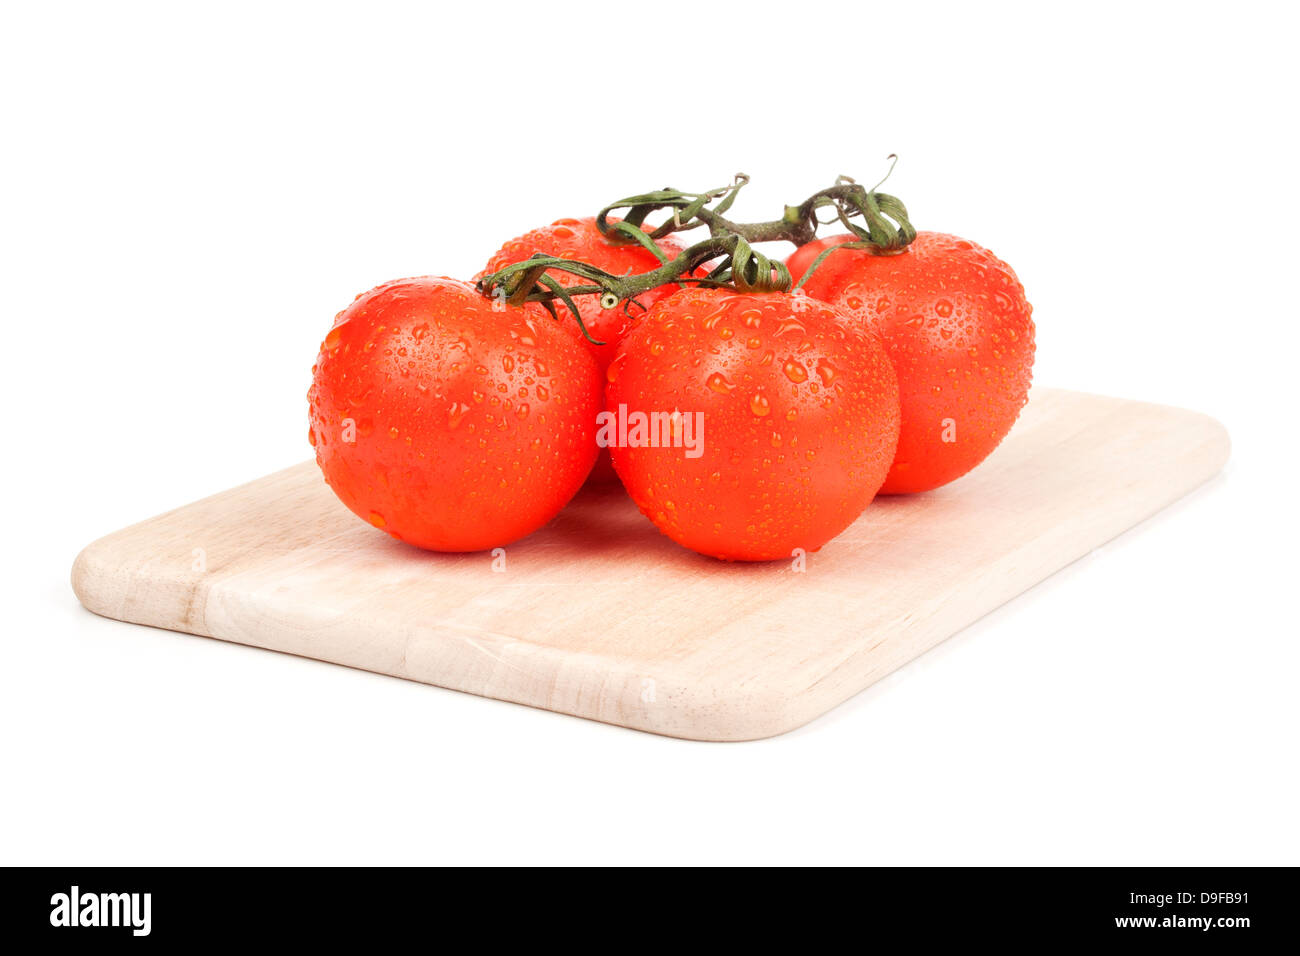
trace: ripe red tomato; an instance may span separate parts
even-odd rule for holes
[[[871,501],[893,458],[899,429],[898,384],[878,336],[856,330],[844,314],[803,294],[738,294],[729,290],[690,288],[659,301],[624,341],[607,372],[606,415],[616,415],[628,425],[611,447],[615,469],[638,506],[663,533],[688,548],[723,559],[752,561],[791,558],[796,548],[813,552],[851,524]],[[635,437],[634,415],[639,412],[651,419],[649,428]],[[655,434],[659,447],[637,443]]]
[[[349,509],[400,540],[437,551],[475,551],[507,544],[546,524],[582,485],[595,458],[594,428],[601,401],[601,378],[591,354],[555,325],[527,311],[491,301],[465,283],[447,278],[424,277],[392,281],[363,294],[339,315],[320,348],[310,391],[310,437],[326,481]]]
[[[884,494],[919,492],[942,486],[968,472],[987,457],[1011,429],[1027,399],[1035,350],[1035,329],[1023,287],[1009,265],[974,243],[950,235],[922,232],[901,254],[880,256],[865,250],[840,250],[829,254],[803,288],[808,294],[835,305],[882,336],[898,376],[903,423],[896,458],[880,491]],[[797,282],[822,249],[854,238],[836,235],[805,245],[790,256],[786,264]]]
[[[508,241],[489,260],[480,275],[494,272],[539,253],[582,261],[616,275],[637,274],[653,270],[661,264],[656,257],[641,246],[610,243],[597,229],[594,216],[580,219],[566,218]],[[620,341],[640,320],[643,310],[634,303],[625,309],[623,303],[609,309],[600,307],[598,294],[573,297],[590,337],[604,344],[597,346],[583,338],[579,327],[562,303],[557,301],[555,305],[562,324],[590,349],[603,373],[616,353]],[[592,482],[613,481],[615,477],[607,452],[602,450],[591,477]],[[645,309],[679,288],[671,284],[656,288],[636,298]],[[564,287],[586,284],[587,280],[560,271],[551,271],[551,275]],[[671,238],[657,241],[667,256],[675,257],[683,248]]]

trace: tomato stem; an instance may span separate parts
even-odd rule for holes
[[[597,345],[604,345],[591,336],[574,301],[575,296],[599,295],[601,308],[639,305],[635,297],[670,282],[732,288],[745,292],[790,291],[793,283],[787,266],[753,249],[755,243],[782,241],[802,245],[815,240],[818,226],[839,222],[856,238],[821,252],[800,281],[800,287],[835,248],[867,249],[881,255],[901,253],[917,234],[900,199],[876,190],[889,176],[898,157],[892,154],[890,170],[871,190],[848,177],[839,176],[834,185],[813,194],[797,206],[786,206],[780,219],[754,223],[738,223],[725,216],[750,177],[738,173],[731,184],[694,195],[669,187],[620,200],[603,208],[596,217],[596,227],[610,242],[641,245],[659,259],[661,266],[645,273],[619,276],[580,261],[539,254],[481,278],[476,285],[481,294],[501,298],[514,307],[537,301],[558,319],[557,299],[573,314],[585,339]],[[711,237],[684,249],[677,257],[670,260],[656,240],[703,226],[708,228]],[[660,211],[671,211],[671,216],[656,226],[646,227],[646,218]],[[586,282],[565,287],[554,276],[559,271]],[[822,220],[818,214],[825,207],[834,210],[833,218]],[[626,209],[620,220],[611,221],[611,212]]]
[[[856,237],[856,241],[882,255],[900,252],[917,236],[904,204],[896,197],[876,191],[892,172],[898,156],[890,154],[890,171],[870,190],[848,177],[839,176],[833,186],[818,191],[796,206],[786,206],[781,219],[752,223],[738,223],[724,216],[750,178],[739,173],[731,185],[698,194],[685,193],[670,187],[620,200],[602,209],[596,219],[597,228],[612,242],[637,243],[648,246],[673,233],[707,226],[712,236],[739,235],[749,242],[787,241],[799,246],[815,240],[818,226],[838,221]],[[651,214],[670,209],[673,216],[646,230],[645,221]],[[828,220],[819,220],[818,211],[830,207],[836,215]],[[611,212],[626,209],[619,222],[609,222]]]
[[[476,286],[481,294],[504,299],[508,305],[521,306],[528,302],[539,302],[558,319],[554,300],[559,299],[575,318],[584,337],[595,345],[605,344],[591,337],[573,300],[577,296],[599,294],[601,308],[612,308],[622,301],[628,309],[641,294],[671,282],[734,288],[743,292],[788,291],[792,285],[791,273],[781,261],[773,260],[753,249],[749,241],[739,234],[717,235],[688,247],[671,260],[651,240],[650,244],[662,263],[659,268],[641,274],[615,275],[587,263],[539,253],[479,279]],[[552,275],[559,271],[586,280],[586,284],[564,286]]]

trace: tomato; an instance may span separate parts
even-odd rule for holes
[[[595,459],[594,428],[601,401],[601,378],[595,360],[563,330],[528,311],[491,301],[464,282],[446,278],[424,277],[392,281],[363,294],[338,316],[320,349],[309,394],[311,440],[326,481],[349,509],[396,538],[427,549],[456,552],[481,550],[507,544],[548,523],[582,485]]]
[[[901,254],[880,256],[865,250],[840,250],[829,254],[802,289],[810,295],[833,304],[882,336],[899,379],[902,425],[896,458],[881,489],[882,494],[912,493],[937,488],[967,473],[987,457],[1011,429],[1028,397],[1035,349],[1035,328],[1023,287],[1010,266],[976,244],[950,235],[922,232]],[[786,262],[797,282],[823,248],[850,240],[851,236],[834,236],[805,245],[792,254]]]
[[[797,549],[813,552],[851,524],[869,504],[889,469],[900,429],[896,378],[878,336],[856,330],[851,320],[834,308],[801,294],[742,294],[726,290],[689,287],[657,302],[622,344],[607,372],[606,414],[627,423],[607,432],[616,471],[641,511],[668,537],[703,554],[730,560],[790,559]],[[651,420],[648,430],[636,431],[637,412]],[[659,447],[646,444],[653,432]]]
[[[508,241],[489,260],[480,275],[494,272],[539,253],[581,261],[617,275],[645,273],[659,267],[661,262],[642,246],[610,243],[596,228],[594,216],[580,219],[565,218]],[[671,284],[656,288],[640,296],[625,309],[623,302],[611,309],[601,308],[597,294],[578,296],[574,299],[590,337],[604,344],[597,346],[585,338],[562,302],[556,301],[555,305],[562,324],[579,338],[591,351],[603,372],[615,355],[620,341],[653,303],[669,295],[679,287]],[[606,452],[602,451],[592,474],[593,482],[613,481],[615,477]],[[564,287],[586,284],[587,280],[559,271],[551,271],[551,275]],[[674,258],[682,249],[672,238],[657,241],[667,256]]]

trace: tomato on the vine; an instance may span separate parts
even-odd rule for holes
[[[605,238],[596,226],[594,217],[560,219],[548,226],[537,228],[505,243],[487,262],[481,274],[490,274],[540,253],[583,262],[615,275],[640,274],[657,268],[661,263],[650,251],[637,244],[616,244]],[[601,308],[598,294],[578,295],[574,300],[590,338],[603,344],[597,345],[583,337],[577,323],[560,300],[554,302],[561,323],[581,340],[592,353],[603,373],[616,353],[620,341],[639,321],[645,310],[677,289],[678,285],[670,284],[652,289],[638,296],[633,304],[621,302],[612,308]],[[592,474],[592,481],[611,481],[615,478],[606,452],[602,451]],[[584,284],[584,280],[566,272],[554,270],[549,273],[563,288]],[[657,242],[668,257],[679,255],[682,247],[671,238]]]
[[[884,494],[920,492],[951,482],[981,463],[1010,431],[1028,397],[1035,348],[1034,325],[1023,287],[1011,268],[985,248],[951,235],[922,232],[900,253],[884,255],[857,248],[832,251],[802,287],[808,294],[836,306],[882,336],[898,376],[903,424],[896,457],[880,493]],[[825,248],[854,239],[847,235],[820,239],[798,248],[786,262],[797,282]]]
[[[390,535],[423,548],[453,552],[482,550],[510,543],[547,523],[569,500],[585,480],[595,458],[594,429],[601,402],[601,378],[594,360],[569,334],[531,311],[490,301],[466,283],[446,278],[424,277],[389,282],[363,294],[338,316],[319,351],[310,392],[310,437],[327,482],[347,507]]]
[[[690,549],[723,559],[753,561],[791,558],[797,550],[815,551],[851,524],[869,503],[889,470],[900,426],[896,378],[878,336],[857,330],[843,313],[808,296],[688,287],[656,303],[635,330],[625,338],[607,372],[606,409],[618,419],[618,435],[611,448],[614,466],[636,504],[664,534]],[[648,428],[635,433],[637,413],[647,416]]]

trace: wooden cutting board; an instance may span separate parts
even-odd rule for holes
[[[398,543],[345,510],[310,461],[119,531],[88,546],[74,562],[72,585],[85,608],[107,617],[263,647],[667,735],[704,740],[746,740],[784,733],[819,716],[1003,603],[1189,492],[1221,470],[1230,446],[1221,424],[1188,410],[1037,388],[1018,425],[989,461],[954,484],[926,495],[876,500],[854,526],[795,569],[792,563],[726,564],[685,551],[658,533],[619,489],[581,493],[548,527],[505,549],[505,554],[435,555]]]

